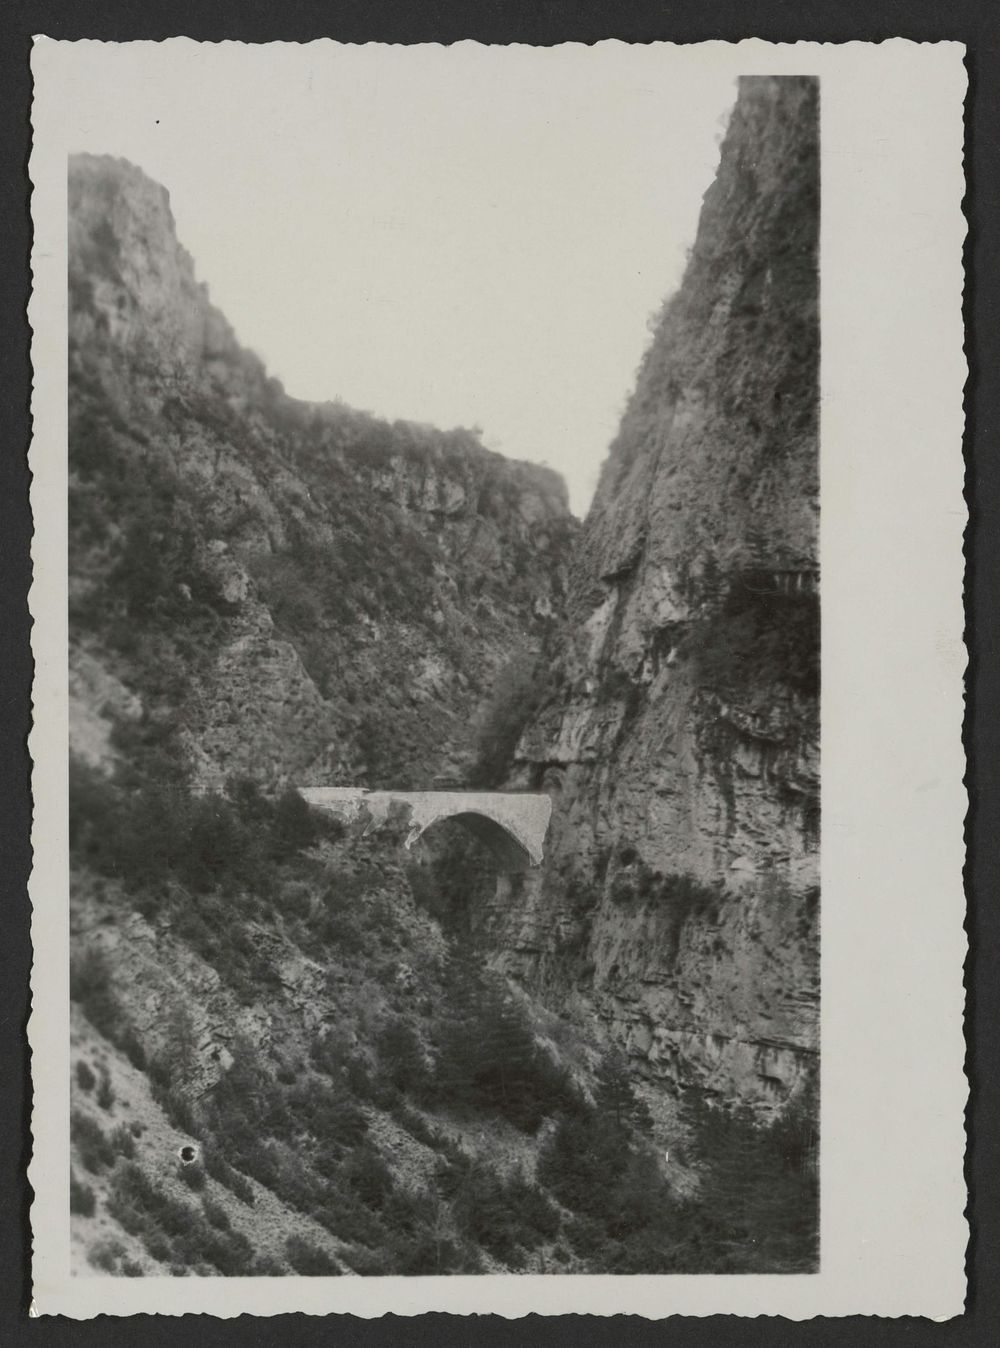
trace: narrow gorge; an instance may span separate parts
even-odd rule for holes
[[[69,162],[69,534],[73,1261],[87,1275],[802,1272],[816,1268],[819,967],[818,88],[813,78],[743,78],[681,286],[662,306],[586,521],[574,520],[557,473],[486,450],[477,434],[293,399],[236,337],[177,239],[167,191],[125,160],[81,154]],[[548,829],[524,826],[522,867],[504,868],[455,822],[431,823],[411,853],[398,807],[430,793],[494,792],[532,793]],[[380,800],[387,827],[367,832],[306,804],[338,793]]]

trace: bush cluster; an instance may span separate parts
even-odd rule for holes
[[[351,1266],[360,1272],[472,1270],[476,1261],[464,1243],[443,1230],[432,1198],[402,1191],[381,1154],[366,1139],[368,1123],[362,1103],[388,1088],[396,1092],[396,1110],[405,1111],[403,1100],[381,1066],[374,1069],[333,1033],[317,1037],[311,1053],[312,1071],[304,1068],[277,1081],[264,1072],[252,1053],[236,1045],[233,1065],[218,1083],[204,1109],[203,1131],[215,1138],[226,1137],[227,1155],[285,1202],[352,1246]],[[412,1043],[390,1022],[384,1029],[390,1067],[408,1076]],[[218,1164],[216,1150],[206,1146],[205,1163],[210,1174]],[[410,1109],[418,1130],[423,1120]],[[300,1266],[306,1256],[295,1255]]]
[[[74,1110],[71,1115],[71,1140],[76,1147],[82,1166],[93,1174],[97,1174],[114,1164],[117,1154],[111,1138],[106,1135],[97,1121],[80,1111]]]
[[[521,652],[514,656],[494,681],[491,699],[478,730],[475,761],[469,779],[471,787],[491,788],[500,786],[509,773],[518,741],[545,698],[548,661],[532,652]]]
[[[94,1193],[91,1187],[78,1179],[75,1174],[71,1172],[70,1181],[70,1209],[72,1213],[87,1216],[93,1216],[96,1206],[96,1201]]]
[[[111,1084],[110,1075],[106,1070],[102,1070],[98,1089],[95,1097],[98,1104],[103,1110],[110,1110],[115,1100],[115,1093]]]
[[[536,1186],[519,1175],[504,1177],[489,1167],[469,1164],[441,1172],[444,1186],[450,1193],[455,1219],[460,1231],[508,1267],[514,1269],[522,1267],[526,1253],[556,1236],[560,1227],[560,1215],[548,1197]]]
[[[202,1204],[203,1212],[210,1225],[219,1230],[225,1231],[230,1229],[231,1224],[228,1214],[223,1206],[207,1194],[203,1196]]]
[[[683,929],[691,919],[703,919],[711,923],[717,923],[724,899],[718,886],[706,884],[687,873],[660,873],[637,857],[633,849],[627,848],[619,854],[621,866],[610,881],[609,894],[615,904],[623,906],[633,902],[641,902],[652,906],[661,922],[665,939],[664,954],[668,962],[676,958]]]
[[[119,1156],[131,1159],[135,1154],[135,1140],[130,1129],[123,1123],[107,1135],[96,1120],[79,1110],[74,1110],[71,1115],[71,1139],[76,1147],[84,1168],[95,1174],[113,1166]]]
[[[759,1126],[745,1111],[725,1111],[695,1099],[685,1104],[688,1122],[702,1176],[697,1210],[690,1212],[684,1260],[700,1260],[723,1272],[811,1272],[816,1268],[818,1256],[818,1113],[815,1082],[811,1078],[790,1105],[768,1126]]]
[[[720,693],[741,696],[762,688],[785,686],[807,697],[819,696],[820,664],[820,603],[817,594],[781,592],[767,572],[750,570],[731,577],[721,602],[693,627],[688,639],[688,650],[696,661],[700,682]]]
[[[121,1241],[113,1238],[105,1238],[93,1244],[88,1253],[88,1261],[92,1266],[113,1275],[118,1269],[118,1263],[124,1254],[124,1247]]]
[[[113,990],[110,967],[106,954],[100,946],[90,945],[72,952],[70,966],[70,997],[80,1005],[92,1025],[107,1038],[115,1042],[121,1031],[123,1019],[122,1012]],[[81,1061],[81,1065],[85,1070],[81,1078],[79,1065],[77,1071],[78,1084],[89,1091],[96,1083],[96,1078],[88,1066]]]
[[[247,1206],[254,1206],[255,1194],[252,1184],[224,1158],[216,1146],[208,1144],[203,1151],[203,1161],[207,1174],[228,1189],[236,1198]]]
[[[375,1047],[381,1072],[388,1083],[399,1093],[412,1095],[419,1099],[425,1097],[431,1077],[430,1066],[419,1036],[410,1023],[400,1017],[394,1017],[385,1023],[376,1038]]]
[[[169,916],[175,934],[211,964],[245,1004],[258,1000],[262,989],[279,987],[277,973],[258,944],[253,923],[278,916],[281,895],[296,872],[315,878],[320,868],[315,859],[304,855],[318,840],[339,836],[339,823],[310,810],[298,793],[290,789],[271,801],[250,781],[234,778],[223,794],[192,795],[185,783],[155,781],[143,776],[114,783],[78,762],[70,770],[71,847],[98,874],[120,879],[138,909],[149,917]],[[132,1027],[125,1023],[113,992],[105,959],[96,949],[76,959],[71,990],[97,1028],[121,1047],[137,1067],[146,1066],[146,1054]],[[317,919],[323,939],[332,944],[345,938],[345,923],[356,921],[341,886],[329,886],[326,918]],[[352,876],[340,879],[357,886]]]
[[[562,1112],[575,1113],[584,1103],[569,1071],[558,1064],[537,1042],[523,1009],[503,982],[468,962],[454,968],[448,1013],[439,1026],[436,1064],[430,1099],[439,1104],[466,1112],[499,1115],[527,1133],[534,1133],[545,1118]]]
[[[70,846],[99,874],[119,878],[133,894],[149,884],[162,891],[170,879],[195,894],[231,894],[240,889],[260,894],[274,887],[277,867],[322,838],[338,832],[336,822],[317,814],[291,787],[274,801],[264,796],[254,782],[239,778],[231,780],[224,793],[192,794],[185,784],[145,778],[114,783],[86,764],[73,760],[70,776]]]
[[[806,1272],[815,1268],[817,1228],[815,1102],[806,1092],[775,1124],[762,1128],[747,1115],[697,1103],[685,1105],[700,1183],[696,1199],[678,1201],[660,1170],[654,1152],[644,1140],[649,1118],[617,1065],[605,1059],[598,1074],[593,1110],[561,1120],[541,1150],[537,1178],[574,1216],[564,1232],[576,1255],[590,1270],[618,1273],[701,1273]]]
[[[229,1228],[221,1229],[211,1223],[203,1212],[187,1203],[179,1202],[162,1191],[134,1164],[129,1163],[115,1172],[107,1207],[109,1211],[128,1233],[138,1236],[151,1256],[160,1262],[230,1276],[249,1275],[253,1267],[253,1248],[245,1236]]]
[[[76,1061],[75,1072],[77,1083],[83,1091],[90,1092],[96,1084],[96,1079],[95,1075],[85,1060],[81,1059]]]
[[[187,1187],[196,1192],[204,1190],[206,1183],[206,1171],[201,1161],[184,1162],[183,1160],[178,1162],[177,1171],[177,1176]]]
[[[341,1274],[342,1270],[335,1260],[324,1250],[316,1244],[297,1234],[293,1234],[286,1239],[285,1250],[288,1261],[295,1273],[304,1276],[335,1276]]]

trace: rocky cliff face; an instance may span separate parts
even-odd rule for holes
[[[111,766],[119,740],[167,749],[206,785],[235,773],[266,780],[424,787],[467,774],[480,707],[507,661],[536,654],[565,600],[565,562],[574,528],[561,481],[553,472],[487,452],[471,432],[381,421],[338,404],[306,404],[289,399],[212,305],[175,233],[167,193],[129,163],[105,157],[72,158],[69,177],[71,670],[74,751],[93,765]]]
[[[518,745],[518,781],[557,797],[547,863],[542,876],[512,879],[478,917],[502,965],[558,1002],[597,1011],[642,1075],[770,1109],[789,1098],[808,1074],[818,1046],[819,601],[818,596],[818,84],[809,78],[744,78],[682,286],[662,310],[578,547],[571,583],[570,619],[543,706]]]

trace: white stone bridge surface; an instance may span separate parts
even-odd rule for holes
[[[551,797],[542,794],[448,791],[403,792],[397,791],[371,791],[365,788],[337,787],[298,787],[299,793],[311,806],[331,812],[346,823],[364,822],[366,834],[379,828],[403,807],[410,830],[404,845],[410,849],[430,827],[441,821],[454,819],[490,846],[504,870],[518,871],[539,865],[543,858],[543,846],[552,810]]]

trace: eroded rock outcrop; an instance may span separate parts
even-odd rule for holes
[[[818,595],[818,84],[810,78],[744,78],[682,286],[664,306],[583,532],[572,579],[569,626],[541,710],[520,740],[516,785],[552,791],[556,804],[542,876],[513,877],[478,915],[501,964],[558,1002],[596,1010],[642,1074],[769,1108],[793,1094],[811,1068],[818,1045],[819,600]]]
[[[438,777],[462,779],[473,756],[478,716],[496,675],[513,657],[536,655],[564,606],[568,549],[575,530],[561,479],[550,470],[489,453],[471,432],[380,420],[337,403],[309,404],[290,399],[254,354],[241,347],[176,238],[167,191],[122,159],[84,155],[71,158],[69,172],[71,661],[80,714],[73,719],[77,750],[89,761],[111,762],[125,707],[130,743],[168,745],[208,787],[236,774],[267,781],[363,782],[370,786],[428,786]],[[87,690],[114,687],[125,691],[94,703]]]

